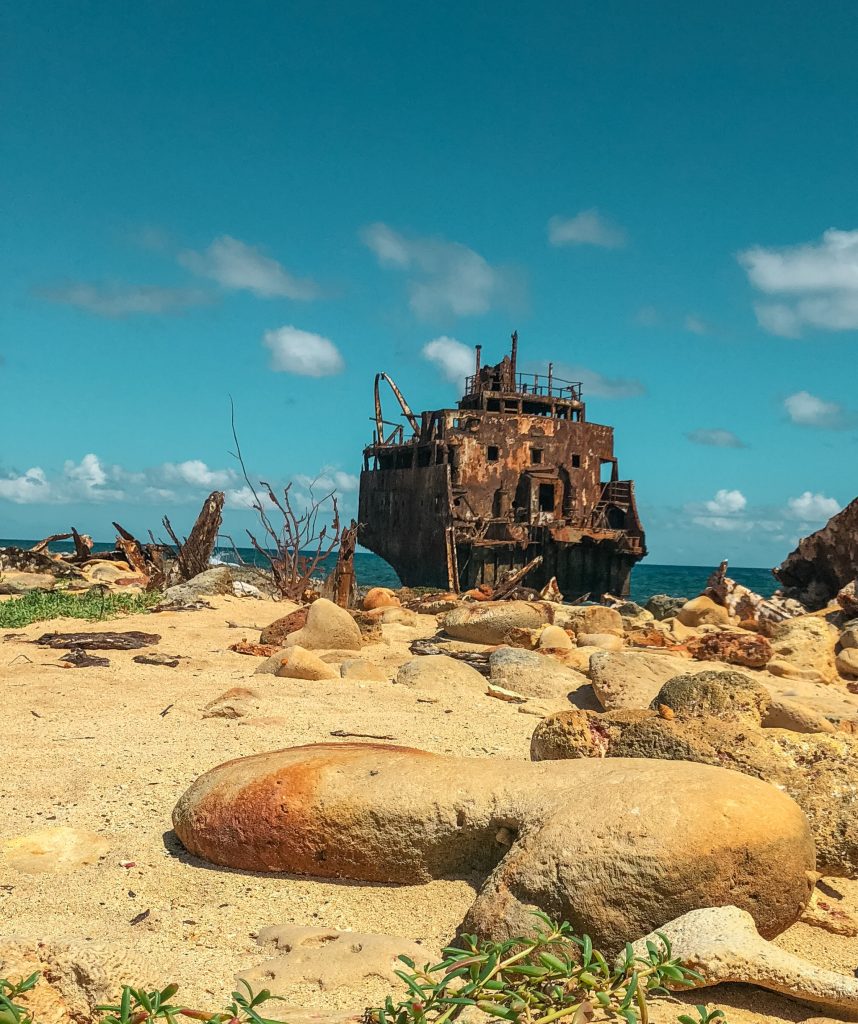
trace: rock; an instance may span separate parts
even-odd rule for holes
[[[502,644],[509,629],[537,629],[547,623],[552,623],[552,604],[540,602],[510,601],[488,602],[469,605],[462,605],[447,613],[443,621],[443,630],[449,636],[474,643],[489,644]]]
[[[400,607],[400,601],[392,589],[381,587],[375,587],[370,589],[364,597],[361,606],[364,611],[369,611],[380,608],[395,607]]]
[[[365,614],[370,621],[381,624],[390,624],[394,623],[412,627],[417,626],[420,620],[418,615],[415,611],[397,606],[383,606]],[[366,634],[363,639],[366,640]]]
[[[260,634],[260,643],[274,645],[281,647],[285,645],[286,638],[292,633],[300,629],[306,624],[309,607],[299,607],[290,613],[275,620],[263,629]]]
[[[97,864],[108,852],[111,844],[105,837],[91,831],[67,826],[42,827],[28,834],[0,841],[0,861],[8,868],[30,874],[66,872],[85,866]]]
[[[773,655],[767,666],[768,672],[789,679],[798,679],[821,683],[830,683],[835,681],[837,674],[834,662],[834,650],[837,633],[823,618],[807,615],[786,620],[774,629],[771,643]]]
[[[261,599],[265,596],[261,590],[255,585],[239,580],[234,580],[232,584],[232,589],[235,596],[252,598],[257,599]]]
[[[248,716],[256,710],[255,703],[260,697],[259,691],[246,687],[233,687],[216,697],[204,707],[202,716],[204,719],[213,718],[238,719]]]
[[[340,678],[340,673],[332,666],[326,663],[313,653],[295,644],[287,649],[287,658],[282,660],[276,670],[275,675],[279,677],[316,681]]]
[[[287,924],[259,929],[257,944],[270,950],[271,957],[256,967],[237,975],[237,980],[247,982],[256,993],[266,987],[275,997],[304,999],[307,990],[329,992],[346,989],[353,1006],[381,1006],[393,987],[397,989],[403,984],[394,971],[405,969],[398,957],[405,954],[421,966],[434,955],[430,948],[400,937]]]
[[[626,634],[626,642],[633,647],[646,648],[669,649],[677,646],[676,639],[668,631],[665,625],[659,622],[629,630]]]
[[[695,659],[721,661],[731,664],[754,668],[763,668],[772,656],[772,648],[765,636],[751,632],[729,632],[723,631],[703,635],[689,640],[687,644],[687,649]]]
[[[55,589],[58,580],[54,575],[34,572],[20,572],[13,570],[7,570],[0,572],[0,595],[20,596],[35,591]]]
[[[590,657],[589,674],[597,698],[605,710],[616,710],[624,708],[647,708],[666,681],[672,677],[689,671],[690,665],[688,660],[667,654],[655,654],[640,650],[626,650],[619,652],[598,651]]]
[[[42,1024],[71,1024],[98,1020],[101,1016],[96,1007],[114,1002],[124,983],[131,979],[148,989],[161,980],[152,977],[152,965],[143,957],[128,951],[127,944],[107,944],[85,940],[70,942],[57,942],[43,937],[31,939],[7,934],[0,939],[0,977],[18,980],[37,972],[40,976],[37,986],[19,999],[28,1009],[28,1018]]]
[[[661,620],[675,616],[678,611],[688,600],[685,598],[661,594],[650,597],[645,606],[645,609],[650,612],[656,620]]]
[[[531,911],[537,907],[587,932],[602,949],[617,951],[630,935],[644,933],[689,910],[732,901],[749,910],[763,934],[775,935],[797,920],[812,891],[813,847],[804,815],[789,797],[760,781],[705,765],[664,761],[620,760],[529,762],[445,757],[403,747],[345,743],[301,747],[232,760],[203,775],[183,794],[172,813],[176,834],[191,854],[221,865],[251,871],[280,871],[374,882],[421,882],[494,868],[466,917],[463,927],[493,940],[529,932],[533,925]]]
[[[801,540],[798,546],[773,573],[780,582],[787,596],[795,598],[812,610],[822,608],[835,598],[839,591],[853,581],[858,573],[858,497],[820,529]]]
[[[392,672],[389,668],[360,659],[347,659],[340,664],[340,674],[342,678],[363,681],[387,682],[391,681]]]
[[[408,661],[400,667],[394,679],[395,684],[432,693],[468,692],[485,694],[486,682],[482,674],[463,661],[443,654],[419,656]]]
[[[801,1003],[823,1008],[839,1019],[853,1016],[858,1010],[858,980],[854,977],[840,974],[821,968],[763,939],[756,927],[752,916],[736,906],[727,905],[692,911],[658,930],[671,943],[672,953],[686,967],[698,973],[699,979],[693,987],[700,988],[728,982],[749,984],[771,990]],[[647,957],[648,942],[660,948],[662,935],[651,933],[633,944],[637,956]]]
[[[548,624],[538,634],[537,646],[541,649],[551,650],[564,649],[571,649],[573,646],[572,640],[568,633],[558,625]]]
[[[287,635],[284,642],[288,646],[298,645],[308,650],[326,650],[334,648],[352,650],[359,650],[361,646],[361,630],[353,617],[346,611],[327,599],[320,598],[310,605],[306,623],[302,628]]]
[[[840,590],[836,596],[836,600],[846,615],[851,617],[858,616],[858,578],[849,583]]]
[[[684,625],[690,627],[697,627],[703,625],[725,625],[729,623],[729,614],[726,609],[705,595],[701,595],[687,602],[675,612],[675,617]]]
[[[163,598],[156,607],[156,611],[175,610],[197,607],[204,597],[227,594],[233,594],[233,579],[230,568],[226,566],[215,566],[199,574],[188,581],[167,588],[164,592]]]
[[[847,625],[843,630],[840,636],[839,643],[842,649],[858,649],[858,623]]]
[[[519,693],[496,686],[489,682],[486,691],[486,695],[503,701],[508,703],[521,704],[527,704],[528,698]]]
[[[747,721],[722,719],[704,715],[665,717],[657,711],[619,711],[601,715],[572,709],[552,715],[537,726],[531,741],[531,757],[540,760],[556,758],[651,758],[661,760],[681,760],[731,768],[735,772],[761,779],[791,796],[804,811],[815,839],[818,869],[827,874],[858,878],[858,824],[854,812],[854,794],[858,789],[858,738],[839,732],[811,735],[770,728],[758,729]]]
[[[281,649],[278,645],[270,644],[256,643],[243,639],[230,645],[227,649],[235,653],[251,656],[269,658]]]
[[[461,602],[460,596],[453,593],[435,594],[413,597],[404,602],[407,607],[419,614],[434,615],[444,614],[459,606]]]
[[[742,673],[731,671],[709,671],[693,674],[685,674],[671,678],[661,689],[652,702],[651,707],[657,711],[662,707],[668,707],[678,716],[713,717],[726,721],[744,721],[759,727],[768,712],[770,699],[766,689]]]
[[[271,656],[267,658],[258,665],[254,671],[254,674],[265,674],[276,675],[282,663],[288,660],[290,649],[281,648],[275,651]]]
[[[613,605],[613,609],[619,613],[621,617],[624,631],[641,627],[656,620],[652,612],[635,602],[629,600]]]
[[[836,731],[834,725],[818,711],[788,697],[771,695],[768,710],[762,720],[762,727],[767,728],[783,729],[800,733],[831,733]]]
[[[133,662],[144,665],[166,667],[173,668],[177,667],[182,659],[182,655],[169,655],[164,653],[154,652],[138,655],[132,658]]]
[[[842,676],[853,677],[858,677],[858,648],[845,648],[837,654],[835,663],[837,670]]]
[[[624,645],[622,636],[612,633],[582,633],[577,634],[577,642],[578,646],[610,651],[618,651],[622,650]]]
[[[597,605],[570,608],[569,619],[572,626],[578,634],[615,634],[622,637],[624,630],[623,619],[619,612],[613,608]]]
[[[562,699],[584,687],[589,690],[589,682],[585,676],[563,665],[550,656],[516,648],[500,647],[489,655],[489,670],[492,685],[518,693],[530,698],[545,699]]]

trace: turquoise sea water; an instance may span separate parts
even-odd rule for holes
[[[631,599],[643,603],[654,594],[691,597],[699,593],[705,585],[707,579],[716,566],[655,565],[645,561],[633,570],[631,585]],[[356,552],[355,567],[359,584],[363,586],[399,586],[398,578],[390,566],[376,555],[366,552]],[[768,598],[778,586],[769,569],[736,567],[730,566],[729,575],[740,583]],[[255,550],[239,548],[240,557],[250,564],[264,565],[263,559]],[[215,561],[235,562],[235,555],[231,548],[218,549]],[[31,547],[37,541],[27,540],[5,540],[0,537],[0,546]],[[54,550],[72,550],[71,545],[63,542],[52,545]],[[113,544],[95,544],[94,552],[112,549]]]

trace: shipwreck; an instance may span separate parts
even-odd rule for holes
[[[636,506],[633,480],[620,480],[611,427],[587,421],[581,383],[555,378],[551,364],[546,375],[517,372],[517,333],[512,334],[511,352],[495,365],[481,365],[481,346],[476,346],[474,374],[466,379],[464,393],[456,408],[428,411],[416,416],[391,378],[383,372],[375,377],[375,428],[372,443],[365,448],[360,483],[358,542],[390,563],[405,586],[445,587],[457,591],[485,584],[493,586],[513,575],[538,589],[555,577],[566,599],[628,594],[632,566],[646,555],[645,536]],[[405,424],[383,420],[380,383],[387,382],[399,404]]]

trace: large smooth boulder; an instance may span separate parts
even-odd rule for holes
[[[773,936],[794,922],[807,904],[812,888],[814,850],[806,819],[794,800],[767,784],[723,769],[682,762],[612,759],[537,763],[446,757],[404,747],[347,743],[306,746],[246,757],[218,766],[196,780],[180,799],[172,814],[176,833],[190,853],[220,865],[251,871],[277,871],[366,881],[411,883],[492,871],[464,922],[466,929],[497,940],[531,930],[534,908],[568,921],[608,951],[692,909],[731,903],[749,911],[763,935]]]
[[[364,611],[370,611],[382,608],[400,607],[400,600],[391,588],[378,587],[374,587],[367,592],[362,601],[361,606]]]
[[[583,687],[590,691],[589,681],[584,675],[562,664],[550,655],[509,647],[501,647],[491,653],[489,660],[490,679],[493,685],[529,698],[546,699],[565,701],[569,696]]]
[[[653,700],[651,706],[655,711],[667,707],[677,716],[711,717],[733,721],[744,721],[759,727],[768,714],[770,706],[770,695],[763,686],[742,673],[734,671],[710,671],[682,674],[667,681]]]
[[[767,665],[768,672],[780,677],[820,683],[831,683],[837,679],[834,652],[837,635],[836,630],[820,617],[809,615],[788,619],[775,628],[771,641],[772,657]]]
[[[827,874],[858,878],[858,824],[854,808],[854,793],[858,792],[858,739],[845,733],[803,734],[779,729],[754,727],[746,718],[718,719],[701,711],[667,717],[655,711],[622,711],[600,714],[578,710],[558,712],[537,725],[531,741],[531,757],[540,761],[558,758],[644,758],[691,761],[730,769],[768,782],[795,799],[806,814],[816,843],[819,869]]]
[[[186,581],[167,588],[156,610],[179,610],[207,604],[204,599],[209,596],[233,594],[233,577],[229,566],[215,566]]]
[[[706,595],[701,595],[685,603],[685,604],[676,611],[675,617],[684,625],[688,627],[698,627],[704,625],[725,625],[729,623],[729,614],[726,608],[714,601]]]
[[[858,677],[858,648],[850,647],[852,648],[843,648],[836,656],[835,664],[840,675],[845,677],[852,678]]]
[[[647,708],[666,681],[674,676],[688,672],[693,664],[688,660],[677,656],[640,650],[626,650],[617,652],[601,651],[594,653],[590,658],[589,675],[597,698],[605,710],[616,710],[624,708]]]
[[[447,613],[443,620],[443,630],[448,636],[473,643],[492,645],[504,643],[507,632],[513,629],[536,629],[553,620],[552,606],[546,602],[504,601],[492,602],[483,602],[464,604]]]
[[[305,626],[285,636],[284,642],[287,647],[298,645],[308,650],[324,650],[333,649],[358,650],[362,647],[360,627],[346,610],[321,597],[310,606]]]
[[[441,654],[418,656],[408,661],[399,668],[394,679],[395,684],[402,685],[413,689],[448,694],[452,692],[470,693],[486,693],[486,679],[482,674],[462,660]]]

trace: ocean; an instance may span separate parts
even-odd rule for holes
[[[642,604],[655,593],[681,597],[694,597],[704,588],[708,577],[717,566],[656,565],[645,562],[633,570],[631,582],[631,599]],[[378,586],[397,587],[401,584],[394,571],[384,560],[369,552],[357,552],[355,556],[355,569],[358,582],[361,586]],[[731,578],[766,597],[770,596],[778,586],[769,569],[730,566],[729,573]],[[245,562],[255,565],[266,565],[259,553],[250,548],[238,548],[239,555]],[[214,563],[228,563],[237,561],[231,547],[217,549],[213,559]],[[36,542],[32,540],[8,540],[0,538],[0,546],[32,547]],[[94,553],[112,549],[114,544],[98,543],[94,545]],[[52,546],[54,550],[72,550],[72,544],[65,542],[58,542]]]

